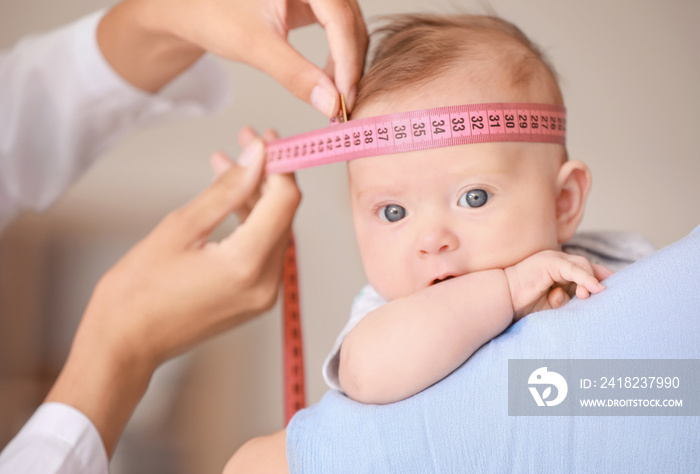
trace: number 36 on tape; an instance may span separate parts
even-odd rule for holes
[[[365,118],[332,125],[326,128],[276,140],[267,145],[267,171],[271,173],[290,172],[309,167],[370,156],[396,153],[473,143],[517,141],[565,144],[566,116],[564,107],[550,104],[516,103],[488,103],[445,107]]]

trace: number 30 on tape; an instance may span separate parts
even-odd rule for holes
[[[473,143],[518,141],[523,142],[565,143],[566,120],[565,107],[548,104],[516,103],[486,103],[436,108],[353,120],[291,137],[275,140],[267,145],[267,171],[271,173],[290,172],[309,167],[370,156],[396,153]]]

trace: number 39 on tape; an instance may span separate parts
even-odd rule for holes
[[[566,116],[564,107],[550,104],[516,103],[486,103],[436,108],[353,120],[291,137],[275,140],[267,145],[267,170],[271,173],[290,172],[309,167],[370,156],[396,153],[473,143],[518,141],[565,144]]]

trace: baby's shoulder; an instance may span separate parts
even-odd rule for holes
[[[562,245],[562,250],[570,254],[584,256],[594,263],[601,264],[614,271],[618,271],[627,266],[652,254],[657,249],[643,236],[635,232],[623,231],[600,231],[596,232],[584,232],[578,233],[571,239]]]

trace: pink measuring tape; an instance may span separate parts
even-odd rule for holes
[[[267,172],[272,173],[284,173],[314,166],[376,155],[390,154],[465,144],[489,142],[539,142],[564,144],[566,124],[565,108],[557,105],[524,103],[488,103],[436,108],[360,119],[335,124],[325,128],[286,138],[275,140],[267,145]]]
[[[492,142],[532,142],[564,144],[566,127],[565,107],[556,105],[525,103],[487,103],[435,108],[334,123],[326,128],[270,142],[267,146],[267,173],[286,173],[309,167],[366,157],[466,144]],[[296,256],[293,239],[288,249],[283,268],[284,299],[283,304],[284,404],[285,426],[297,410],[305,407],[305,389]]]

